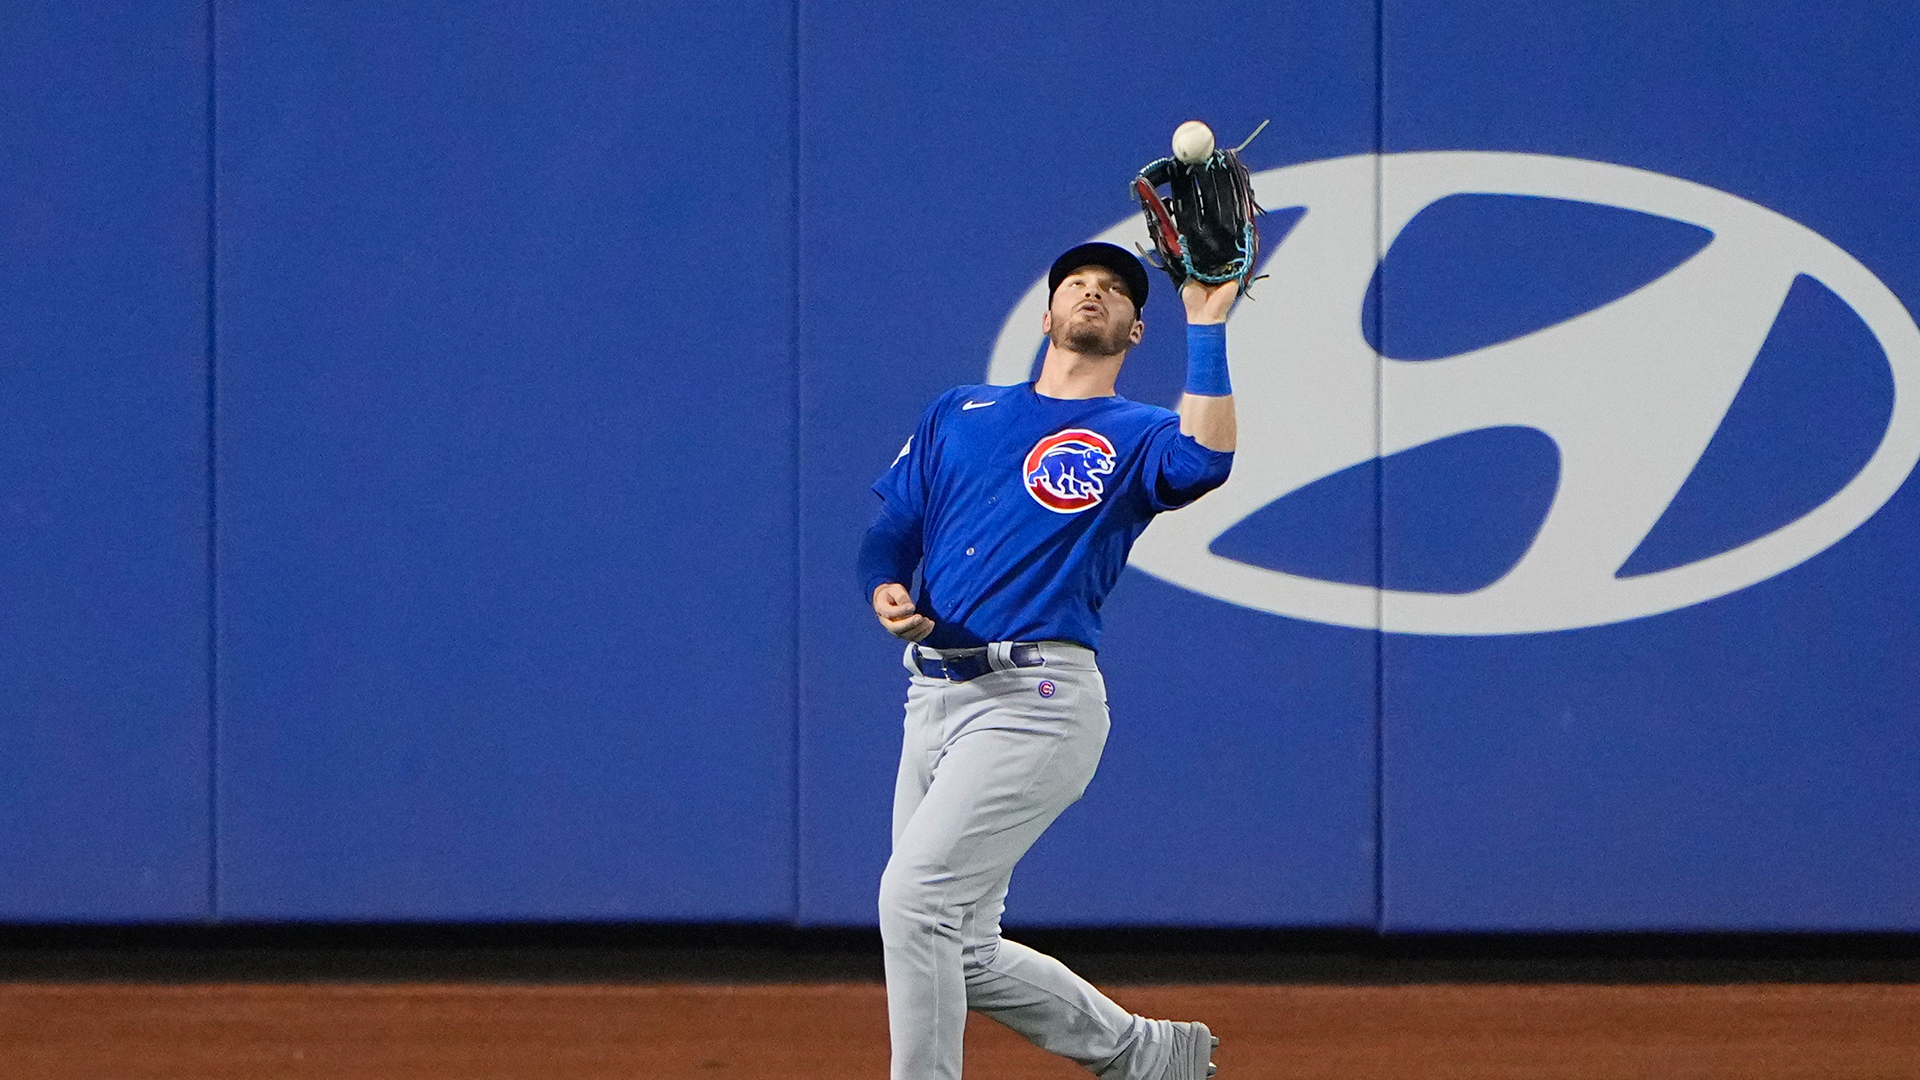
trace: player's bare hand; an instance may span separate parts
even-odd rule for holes
[[[918,613],[907,589],[899,583],[887,583],[876,588],[872,600],[873,609],[882,626],[895,636],[911,642],[922,641],[936,626],[932,620]]]
[[[1189,278],[1181,287],[1181,296],[1189,324],[1200,325],[1225,323],[1238,296],[1239,286],[1237,280],[1211,285]]]

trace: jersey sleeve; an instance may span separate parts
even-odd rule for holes
[[[882,499],[886,513],[897,523],[917,528],[924,517],[937,449],[937,420],[953,393],[949,391],[937,398],[924,412],[914,430],[896,455],[891,465],[871,487]]]
[[[860,583],[862,599],[871,602],[874,593],[881,585],[889,583],[910,584],[914,570],[923,556],[923,542],[920,527],[906,525],[894,520],[884,504],[863,538],[856,561],[856,575]]]
[[[1143,479],[1149,504],[1155,513],[1184,507],[1225,482],[1231,470],[1233,452],[1211,450],[1179,430],[1180,420],[1176,414],[1169,414],[1152,429],[1147,438]]]

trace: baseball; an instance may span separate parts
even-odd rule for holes
[[[1172,140],[1173,157],[1184,163],[1194,165],[1201,163],[1211,155],[1215,147],[1214,134],[1207,125],[1197,120],[1189,120],[1176,127]]]

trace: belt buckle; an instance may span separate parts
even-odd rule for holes
[[[939,656],[928,656],[921,651],[921,647],[916,643],[911,646],[915,669],[922,677],[944,679],[948,677],[944,661]]]
[[[921,651],[921,647],[917,643],[914,647],[915,664],[923,676],[953,682],[966,681],[957,675],[953,663],[935,651],[930,655]]]
[[[938,655],[928,656],[920,651],[920,647],[916,645],[914,654],[916,666],[924,677],[941,678],[954,683],[962,683],[987,673],[992,670],[986,651],[982,650],[977,653],[963,652],[951,658]]]

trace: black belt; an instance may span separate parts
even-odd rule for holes
[[[944,658],[924,655],[916,645],[912,652],[916,668],[925,677],[947,679],[954,682],[964,682],[992,671],[987,649]],[[1014,643],[1008,649],[1008,658],[1013,667],[1022,668],[1042,666],[1044,662],[1037,643]]]

